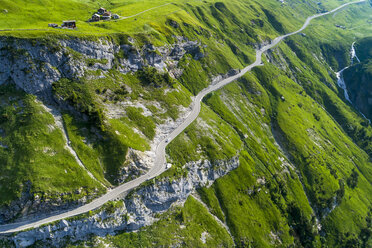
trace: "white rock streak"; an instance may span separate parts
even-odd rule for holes
[[[80,159],[75,151],[71,145],[71,142],[69,138],[66,130],[64,126],[62,116],[60,112],[54,107],[49,105],[43,105],[42,103],[43,108],[49,113],[53,116],[55,123],[56,126],[61,130],[63,138],[65,142],[65,146],[64,148],[69,151],[74,158],[77,163],[92,179],[96,181],[105,188],[106,188],[106,186],[102,184],[99,180],[94,177],[92,173],[88,170]]]

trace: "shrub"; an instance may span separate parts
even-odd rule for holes
[[[138,109],[134,107],[128,107],[126,110],[128,117],[131,121],[135,122],[138,127],[145,136],[152,140],[155,136],[156,132],[155,131],[156,126],[152,118],[151,117],[147,117],[141,114],[142,109]]]
[[[355,169],[354,167],[351,174],[348,178],[347,181],[348,186],[351,188],[355,188],[357,186],[359,175]]]
[[[67,102],[73,106],[76,110],[89,116],[90,121],[97,126],[102,130],[104,129],[104,116],[103,111],[100,107],[95,101],[94,98],[88,88],[82,83],[76,82],[65,78],[55,82],[52,86],[53,94]]]
[[[172,86],[174,82],[173,80],[168,73],[160,73],[153,67],[146,67],[139,71],[139,77],[141,81],[141,82],[144,86],[148,86],[161,87],[166,85],[171,86]]]

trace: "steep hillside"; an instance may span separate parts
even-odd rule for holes
[[[71,163],[75,170],[82,169],[88,177],[87,182],[83,180],[75,186],[67,181],[72,176],[63,165],[58,167],[61,172],[56,180],[47,165],[56,162],[15,164],[5,168],[2,185],[6,185],[7,193],[1,201],[3,208],[1,215],[4,223],[18,216],[30,214],[41,205],[44,211],[52,210],[70,200],[70,207],[90,200],[85,196],[96,195],[121,182],[130,180],[147,171],[152,162],[157,141],[172,130],[175,122],[187,114],[191,96],[205,87],[212,81],[234,69],[241,68],[253,60],[255,47],[265,43],[278,34],[291,30],[301,23],[303,17],[317,11],[317,6],[291,4],[282,9],[277,1],[270,1],[264,6],[259,2],[244,4],[237,1],[229,3],[229,7],[224,3],[190,3],[182,6],[183,10],[162,17],[147,24],[152,26],[151,32],[128,34],[117,33],[104,35],[100,34],[81,37],[85,33],[80,30],[55,30],[60,33],[52,36],[48,31],[22,30],[22,36],[34,38],[17,38],[17,33],[5,31],[1,39],[1,79],[5,87],[15,87],[38,97],[47,108],[49,117],[54,116],[54,123],[62,133],[60,139],[67,154],[75,155]],[[39,155],[41,150],[53,161],[56,148],[27,141],[19,142]],[[3,142],[6,153],[18,154],[21,149],[13,145],[16,139],[8,139]],[[33,130],[36,140],[44,135],[50,124],[43,122],[43,129]],[[26,161],[35,161],[34,153],[24,153]],[[272,9],[281,9],[282,14],[274,15]],[[292,14],[299,17],[299,12],[303,13],[302,19],[293,18]],[[115,25],[110,22],[100,22],[95,24]],[[5,89],[4,98],[12,99]],[[8,185],[5,180],[15,182]],[[126,27],[124,19],[121,26]]]
[[[258,66],[238,80],[204,97],[199,117],[167,146],[167,162],[170,168],[155,179],[148,181],[125,196],[87,214],[0,238],[1,246],[68,247],[140,247],[162,246],[211,247],[365,247],[371,246],[372,182],[372,127],[346,99],[337,84],[335,72],[349,64],[349,48],[355,37],[362,40],[356,44],[357,52],[364,49],[365,38],[371,31],[370,21],[372,10],[367,3],[361,3],[317,20],[302,33],[289,37],[278,46],[264,54],[264,66]],[[329,10],[347,1],[248,1],[177,1],[132,18],[109,22],[85,23],[91,12],[101,5],[125,17],[167,3],[160,1],[143,2],[103,1],[27,1],[25,9],[19,1],[0,1],[6,10],[0,18],[15,20],[0,24],[5,29],[39,29],[0,31],[0,99],[0,146],[0,225],[80,205],[115,187],[146,173],[154,162],[154,152],[159,141],[168,135],[190,112],[192,98],[203,89],[253,62],[256,49],[272,41],[275,37],[298,29],[308,16]],[[72,18],[77,20],[78,30],[42,30],[47,23]],[[16,21],[15,10],[25,14]]]

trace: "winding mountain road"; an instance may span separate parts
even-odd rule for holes
[[[166,165],[165,150],[166,146],[193,122],[198,116],[200,112],[202,99],[208,94],[219,89],[241,77],[253,68],[262,65],[262,54],[275,46],[286,37],[299,33],[305,29],[313,19],[335,12],[351,4],[366,2],[366,0],[361,0],[344,4],[328,12],[314,15],[308,18],[300,29],[294,32],[275,38],[271,44],[267,45],[256,51],[256,61],[252,64],[242,69],[240,73],[222,80],[216,84],[211,85],[203,90],[194,98],[192,111],[182,124],[181,124],[167,137],[159,143],[156,149],[156,156],[154,166],[150,169],[148,173],[136,179],[121,185],[102,196],[87,204],[72,210],[62,213],[55,214],[47,217],[31,219],[26,221],[3,225],[0,226],[0,234],[4,234],[17,232],[36,227],[53,222],[85,213],[98,208],[107,202],[111,200],[117,199],[120,195],[124,194],[140,185],[140,184],[161,174],[166,170]]]

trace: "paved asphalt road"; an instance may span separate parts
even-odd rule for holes
[[[199,114],[202,100],[207,94],[217,90],[241,77],[253,68],[262,65],[262,54],[266,51],[274,47],[282,40],[287,37],[298,33],[304,30],[309,24],[311,20],[337,11],[351,4],[364,2],[367,0],[360,0],[362,1],[349,2],[331,11],[315,15],[308,18],[300,29],[294,32],[275,38],[271,44],[267,45],[256,51],[256,61],[250,65],[241,70],[241,72],[233,76],[227,78],[202,90],[195,98],[193,102],[193,107],[192,111],[182,124],[175,129],[172,133],[158,144],[156,151],[156,157],[154,165],[147,174],[121,185],[102,196],[87,204],[72,210],[66,212],[54,214],[50,216],[31,219],[26,221],[3,225],[0,226],[0,234],[11,233],[25,230],[31,228],[35,228],[39,226],[70,217],[85,213],[98,208],[107,202],[115,199],[140,185],[142,183],[149,179],[156,177],[166,170],[165,147],[194,121]]]

